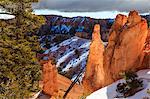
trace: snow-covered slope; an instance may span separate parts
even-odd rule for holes
[[[49,53],[50,55],[56,59],[56,65],[60,74],[64,75],[71,79],[77,76],[78,73],[80,72],[81,68],[85,66],[86,64],[87,57],[89,52],[90,40],[84,39],[83,39],[75,36],[71,38],[64,41],[57,45],[50,48],[51,49],[46,50],[44,54],[48,54]],[[44,57],[44,59],[46,59],[49,57]]]
[[[147,90],[150,89],[150,69],[145,69],[147,70],[141,70],[138,72],[137,73],[140,79],[141,77],[144,81],[144,86],[145,88],[141,91],[138,92],[134,95],[130,97],[126,98],[114,98],[116,95],[117,94],[116,89],[117,84],[121,82],[125,82],[124,81],[123,79],[117,81],[110,85],[96,91],[87,97],[86,99],[150,99],[150,94],[147,93]],[[144,98],[144,97],[148,97],[149,98]]]

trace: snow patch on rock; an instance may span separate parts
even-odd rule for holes
[[[150,89],[150,69],[144,69],[146,70],[141,70],[137,72],[137,73],[139,77],[140,78],[144,79],[144,86],[145,88],[141,91],[138,92],[134,95],[127,98],[113,98],[115,97],[117,93],[116,91],[116,87],[118,83],[124,82],[124,80],[122,79],[117,81],[112,84],[98,90],[92,93],[91,95],[87,96],[87,98],[85,99],[143,99],[145,97],[149,97],[150,99],[150,94],[147,93],[147,90]]]

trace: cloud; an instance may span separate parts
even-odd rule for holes
[[[37,2],[39,3],[33,4],[33,8],[40,9],[46,9],[62,11],[67,12],[73,11],[74,12],[88,12],[105,11],[116,11],[127,12],[131,10],[137,10],[141,13],[148,13],[150,10],[150,0],[40,0],[42,1]]]

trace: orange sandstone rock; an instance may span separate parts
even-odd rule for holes
[[[43,76],[42,74],[43,78],[42,77],[43,81],[43,92],[48,95],[51,96],[57,96],[58,91],[58,87],[57,74],[58,76],[57,70],[55,65],[53,65],[51,60],[48,61],[48,62],[43,65]]]
[[[115,21],[112,26],[110,30],[110,32],[115,31],[117,32],[118,30],[118,33],[120,29],[124,26],[127,21],[127,16],[120,14],[119,13],[116,17]]]
[[[146,67],[150,68],[150,29],[149,29],[146,41],[144,50],[145,56],[144,55],[143,65],[142,63],[143,67],[148,68]]]
[[[122,31],[123,26],[124,26],[127,21],[127,17],[124,15],[119,14],[118,16],[117,14],[115,21],[110,30],[110,34],[108,42],[109,42],[105,50],[104,55],[104,66],[108,68],[109,69],[110,69],[111,63],[112,58],[114,53],[115,47],[119,39],[120,31]]]
[[[94,91],[106,85],[111,82],[111,79],[109,79],[107,70],[106,70],[104,65],[103,64],[103,59],[104,45],[102,43],[100,35],[100,26],[95,24],[94,29],[92,36],[92,41],[90,46],[90,50],[87,63],[86,68],[85,77],[83,79],[83,84],[85,91],[89,93]]]
[[[118,30],[114,29],[114,27],[112,27],[112,31],[110,34],[109,42],[105,52],[104,55],[105,55],[104,62],[104,66],[110,67],[111,73],[113,75],[113,79],[116,80],[119,78],[119,72],[132,69],[134,70],[140,68],[141,68],[144,55],[143,54],[144,43],[145,43],[148,31],[147,23],[146,20],[141,18],[136,11],[131,11],[127,20],[127,24],[126,22],[125,25],[124,24],[120,30],[118,27]]]
[[[139,12],[134,11],[130,11],[128,18],[127,22],[128,20],[128,26],[132,26],[137,24],[137,23],[141,22],[142,18],[141,17],[138,13]]]

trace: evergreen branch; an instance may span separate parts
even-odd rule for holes
[[[6,12],[0,12],[0,14],[4,14],[11,15],[15,15],[17,14],[13,14]]]
[[[2,4],[0,4],[0,8],[5,9],[7,8]]]

